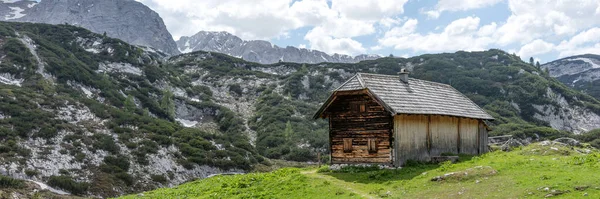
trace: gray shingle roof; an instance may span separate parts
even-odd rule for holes
[[[479,119],[492,120],[495,119],[487,113],[463,94],[449,85],[417,79],[409,78],[408,84],[401,82],[399,76],[384,75],[363,73],[359,73],[353,77],[339,87],[336,91],[345,91],[367,89],[380,100],[393,110],[394,114],[429,114],[454,116]]]

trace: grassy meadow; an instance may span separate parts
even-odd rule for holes
[[[164,188],[140,194],[126,196],[122,198],[541,198],[545,197],[568,198],[600,198],[600,153],[594,149],[576,148],[554,144],[545,144],[537,143],[526,147],[518,148],[510,152],[497,151],[474,157],[462,156],[459,162],[452,164],[448,162],[440,164],[427,164],[411,163],[401,169],[381,169],[374,167],[348,167],[335,171],[331,170],[327,167],[315,168],[286,168],[267,173],[252,173],[243,175],[219,176],[187,183],[173,188]]]

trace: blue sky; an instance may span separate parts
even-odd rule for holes
[[[222,0],[138,0],[158,12],[163,18],[168,28],[175,38],[192,35],[201,30],[212,31],[227,31],[246,40],[260,39],[270,41],[279,46],[295,46],[335,53],[355,55],[360,54],[373,54],[403,56],[413,56],[429,53],[454,52],[459,50],[474,51],[495,48],[519,55],[525,60],[533,57],[543,63],[567,56],[587,53],[600,54],[600,19],[600,0],[559,1],[547,0],[442,0],[434,1],[412,0]]]

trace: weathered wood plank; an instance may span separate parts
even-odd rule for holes
[[[429,155],[427,145],[427,139],[428,117],[423,115],[398,115],[394,117],[394,134],[396,137],[398,143],[398,147],[396,151],[396,165],[403,165],[407,159],[408,160],[429,161]]]
[[[330,145],[332,162],[337,161],[352,163],[391,163],[391,146],[390,137],[392,126],[391,117],[389,113],[373,99],[361,92],[349,92],[337,96],[336,102],[329,107],[330,114]],[[376,151],[368,152],[368,139],[376,139]],[[351,140],[351,151],[344,151],[344,140]]]
[[[477,139],[479,138],[478,134],[479,122],[478,120],[472,119],[461,119],[460,122],[460,150],[459,152],[463,154],[470,154],[474,155],[478,154],[479,148],[478,143],[479,143]]]
[[[449,153],[458,154],[458,118],[454,117],[446,116],[431,116],[430,119],[431,143],[431,147],[430,156],[438,156],[444,153]]]

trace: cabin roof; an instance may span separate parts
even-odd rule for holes
[[[358,73],[336,89],[330,98],[316,114],[315,118],[321,117],[321,115],[331,103],[332,97],[341,91],[367,90],[393,114],[414,114],[437,115],[444,115],[471,118],[487,120],[495,119],[468,98],[450,85],[428,81],[411,78],[408,78],[408,83],[402,82],[398,76],[363,73]]]

